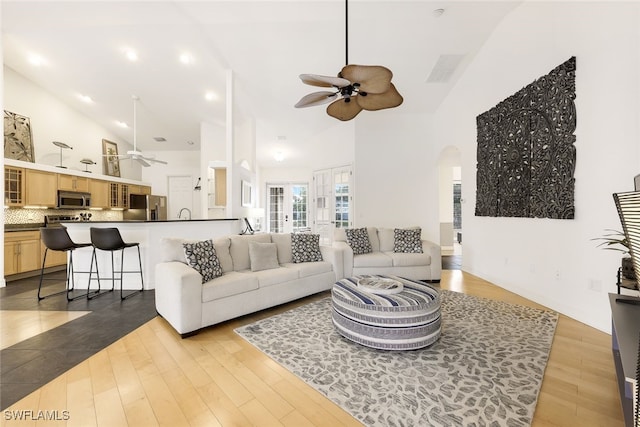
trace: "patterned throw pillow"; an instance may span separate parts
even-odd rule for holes
[[[319,234],[295,233],[291,234],[292,254],[293,263],[323,261],[319,246]]]
[[[421,229],[396,229],[394,231],[394,252],[401,253],[423,253],[421,238]]]
[[[217,277],[222,276],[223,272],[212,241],[210,240],[192,243],[183,243],[184,252],[188,264],[202,275],[202,283],[207,282]]]
[[[368,233],[366,228],[359,228],[355,229],[345,229],[346,238],[349,245],[352,248],[354,255],[368,253],[372,252],[372,247],[370,242]]]

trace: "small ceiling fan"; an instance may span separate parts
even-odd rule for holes
[[[333,91],[322,91],[310,93],[302,98],[295,104],[295,108],[301,108],[325,104],[331,102],[326,111],[331,116],[343,121],[351,120],[364,109],[369,111],[398,107],[404,100],[391,81],[393,74],[389,69],[383,66],[357,65],[350,65],[348,59],[348,0],[345,0],[345,65],[336,77],[311,74],[300,74],[300,79],[306,84],[321,87],[333,87]]]
[[[140,98],[135,95],[132,96],[133,102],[133,150],[129,150],[126,154],[116,156],[120,159],[130,159],[135,160],[143,166],[148,168],[153,163],[167,164],[167,162],[160,160],[158,160],[153,157],[148,156],[144,156],[142,152],[137,149],[137,109],[136,111],[137,103]]]

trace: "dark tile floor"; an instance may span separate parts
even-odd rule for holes
[[[37,297],[37,290],[39,278],[35,277],[7,283],[6,288],[0,288],[0,310],[8,310],[91,311],[91,313],[16,344],[0,351],[0,410],[3,410],[32,392],[127,334],[156,316],[154,297],[154,291],[145,291],[124,301],[120,300],[119,291],[107,293],[89,301],[84,298],[68,303],[64,294],[50,297],[38,302]],[[64,289],[64,271],[46,275],[51,278],[61,277],[61,282],[51,281],[47,283],[45,295],[51,291]],[[2,325],[3,329],[12,325]]]

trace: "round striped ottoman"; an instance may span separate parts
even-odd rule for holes
[[[337,331],[346,338],[359,344],[373,348],[388,350],[406,350],[423,348],[436,342],[441,334],[440,298],[437,290],[423,283],[393,276],[357,276],[343,279],[334,284],[332,290],[332,320]]]

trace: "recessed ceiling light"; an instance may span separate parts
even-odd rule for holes
[[[28,62],[32,65],[37,66],[41,66],[45,65],[46,62],[44,58],[40,55],[34,53],[30,53],[28,57]]]
[[[435,18],[440,17],[445,11],[445,9],[441,8],[437,8],[439,9],[434,9],[432,13]]]
[[[209,91],[205,93],[205,99],[208,101],[213,101],[218,99],[218,98],[217,94],[211,91]]]
[[[116,124],[120,127],[124,128],[128,128],[129,127],[127,123],[125,122],[120,121],[116,121]]]
[[[125,51],[125,55],[127,59],[133,62],[137,61],[138,59],[138,55],[136,51],[130,48],[126,48]]]
[[[282,162],[284,159],[284,154],[280,151],[279,151],[274,154],[274,159],[278,162]]]
[[[162,137],[153,137],[153,139],[157,142],[166,142],[166,138]]]
[[[193,57],[190,53],[186,52],[184,53],[182,53],[179,57],[180,62],[186,65],[193,63]]]
[[[82,94],[78,94],[78,98],[84,102],[89,104],[94,102],[90,96]]]
[[[188,140],[186,141],[188,145],[194,145],[194,142],[190,140]]]

